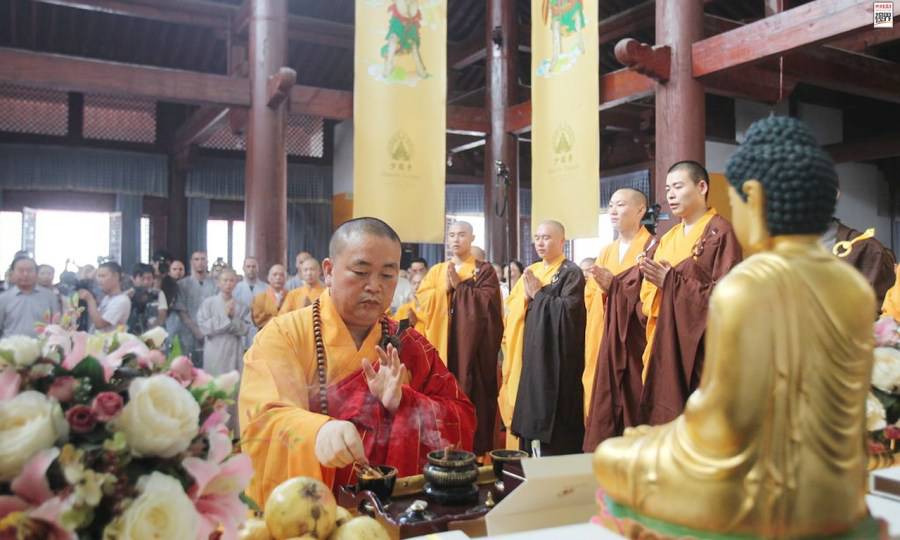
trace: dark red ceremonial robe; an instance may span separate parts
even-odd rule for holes
[[[584,452],[593,452],[599,443],[608,438],[621,435],[625,428],[637,425],[640,419],[640,403],[643,386],[642,377],[643,367],[642,356],[646,347],[646,318],[641,311],[640,294],[643,277],[638,264],[614,277],[606,294],[604,330],[597,365],[590,408],[585,428]],[[652,258],[655,247],[647,256]]]
[[[875,292],[877,305],[880,309],[887,291],[894,285],[895,277],[894,267],[896,263],[894,253],[873,237],[853,244],[851,253],[842,259],[860,272],[872,286]],[[837,242],[853,240],[862,233],[846,226],[838,221]]]
[[[655,425],[671,421],[681,413],[688,397],[699,385],[704,356],[704,338],[707,322],[709,299],[717,282],[742,260],[742,250],[730,223],[718,214],[711,218],[693,251],[693,256],[686,259],[670,270],[660,291],[662,295],[654,342],[641,398],[641,423]]]
[[[448,347],[447,368],[456,376],[462,390],[474,404],[477,418],[477,427],[474,438],[474,451],[481,456],[494,448],[494,437],[496,430],[498,386],[498,357],[503,334],[502,300],[498,278],[491,264],[486,262],[477,262],[475,277],[461,282],[452,293],[450,304],[450,329]]]

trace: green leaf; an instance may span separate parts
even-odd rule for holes
[[[257,514],[261,514],[262,511],[256,502],[250,497],[246,493],[242,492],[239,497],[242,502],[252,511]]]
[[[182,347],[179,336],[175,335],[171,341],[171,345],[167,360],[168,360],[167,369],[173,360],[183,355],[182,351]]]
[[[96,358],[91,356],[82,360],[72,371],[73,376],[77,378],[85,378],[89,379],[93,388],[98,389],[105,386],[104,371],[102,366]]]
[[[14,360],[14,355],[13,351],[7,350],[0,350],[0,358],[3,358],[7,363],[11,365],[15,365]]]

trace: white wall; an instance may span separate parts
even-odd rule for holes
[[[738,147],[737,145],[710,141],[706,141],[705,145],[706,159],[706,168],[711,173],[724,173],[726,164],[731,155],[735,152]]]
[[[889,214],[889,189],[882,172],[875,165],[860,163],[845,163],[837,166],[841,190],[841,194],[835,216],[848,226],[861,231],[875,226],[877,239],[887,246],[891,246],[891,220]]]
[[[341,193],[347,193],[352,195],[353,189],[353,125],[352,120],[346,120],[336,125],[334,132],[334,153],[333,176],[333,192],[335,195]]]

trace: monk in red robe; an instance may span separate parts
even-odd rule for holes
[[[827,251],[834,252],[835,244],[839,244],[836,255],[859,271],[873,287],[878,305],[884,302],[888,291],[894,283],[896,261],[893,252],[882,244],[873,236],[874,230],[862,232],[847,226],[838,219],[832,219],[828,229],[822,236],[821,240]]]
[[[655,425],[671,421],[681,413],[688,397],[699,385],[704,356],[704,339],[710,295],[716,283],[742,260],[742,250],[730,223],[708,206],[706,200],[710,184],[708,173],[701,164],[691,161],[682,161],[670,167],[666,179],[666,196],[671,212],[682,221],[662,236],[653,256],[642,258],[640,269],[644,277],[641,290],[642,311],[647,318],[647,346],[643,356],[644,386],[641,398],[641,423]]]
[[[421,473],[428,452],[452,445],[471,451],[475,426],[474,408],[431,344],[412,328],[398,333],[398,323],[383,316],[393,297],[400,268],[400,238],[385,222],[372,218],[360,218],[344,223],[334,232],[323,267],[330,286],[313,305],[274,318],[264,327],[246,355],[239,399],[243,451],[252,458],[255,473],[248,494],[262,506],[273,489],[284,480],[297,476],[317,477],[334,488],[354,481],[352,467],[356,461],[397,466],[400,477]]]

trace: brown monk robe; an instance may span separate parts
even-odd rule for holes
[[[592,271],[591,283],[603,292],[593,296],[592,305],[588,307],[588,326],[586,334],[584,387],[586,407],[585,411],[586,425],[584,451],[592,451],[600,441],[612,436],[619,435],[625,427],[636,425],[642,389],[642,355],[646,345],[645,328],[638,308],[642,278],[637,263],[655,243],[649,231],[640,224],[647,207],[646,198],[641,192],[630,189],[621,189],[610,198],[610,220],[620,237],[603,251]]]
[[[838,257],[857,269],[866,279],[875,290],[877,306],[881,306],[888,290],[894,285],[895,277],[894,267],[896,262],[893,252],[884,246],[875,238],[848,227],[835,218],[822,238],[823,246],[831,253],[836,243],[847,242],[851,245],[849,253],[844,249],[839,249]]]
[[[498,357],[503,331],[501,295],[498,277],[491,264],[477,258],[472,245],[474,238],[472,226],[465,221],[457,221],[448,228],[447,246],[452,256],[451,260],[431,266],[416,290],[417,307],[415,314],[419,324],[424,324],[426,337],[438,351],[450,371],[456,376],[461,388],[475,405],[477,422],[474,444],[476,454],[484,454],[493,449],[496,426],[498,386]]]
[[[706,199],[709,183],[707,171],[697,162],[685,161],[672,165],[666,179],[667,201],[672,211],[682,221],[661,238],[653,258],[644,258],[639,265],[644,275],[641,294],[642,309],[647,318],[647,347],[644,354],[644,386],[641,398],[640,422],[655,425],[670,421],[680,414],[688,397],[699,385],[704,356],[704,338],[710,296],[716,283],[742,260],[742,250],[730,223],[707,206]]]

